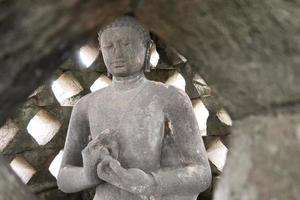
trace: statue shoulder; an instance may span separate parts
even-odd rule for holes
[[[148,80],[148,83],[149,87],[157,92],[164,92],[165,94],[169,92],[170,91],[170,87],[174,87],[169,85],[168,85],[164,83],[156,81]]]
[[[176,104],[177,107],[179,102],[182,106],[183,103],[189,104],[192,102],[186,92],[171,85],[168,85],[164,83],[160,82],[153,81],[149,81],[149,83],[155,92],[155,93],[159,93],[161,97],[163,97],[168,103],[169,104]],[[172,99],[172,101],[169,100]]]
[[[86,96],[87,97],[87,95],[82,97],[81,97],[73,107],[73,112],[74,110],[78,112],[82,112],[86,110],[87,110],[88,104]]]
[[[107,92],[107,87],[106,87],[91,93],[87,94],[79,99],[77,103],[75,104],[74,108],[76,108],[80,110],[88,110],[89,105],[94,105],[94,102],[97,101],[101,100],[101,98],[105,97],[105,93]]]
[[[178,103],[183,104],[191,104],[191,101],[189,97],[186,92],[181,89],[177,88],[173,86],[169,86],[169,95],[172,100],[172,102],[178,106]]]

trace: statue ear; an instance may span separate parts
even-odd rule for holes
[[[106,64],[105,66],[107,71],[106,70],[107,76],[107,77],[112,78],[112,75],[107,68]],[[103,55],[101,51],[101,47],[99,47],[99,53],[101,53],[102,59],[104,61]]]
[[[155,44],[153,40],[150,40],[147,44],[145,58],[144,71],[146,72],[150,72],[151,70],[150,60],[151,54],[154,48],[155,48]]]

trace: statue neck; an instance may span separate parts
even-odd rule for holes
[[[140,73],[124,77],[113,77],[112,86],[118,89],[123,90],[127,90],[132,89],[136,87],[137,87],[143,83],[146,78],[145,77],[143,72]]]

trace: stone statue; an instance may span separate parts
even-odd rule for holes
[[[151,42],[149,34],[140,23],[131,17],[119,17],[99,33],[99,43],[108,72],[113,75],[113,83],[107,87],[85,96],[74,106],[69,125],[62,164],[58,177],[58,185],[61,190],[67,193],[77,192],[96,186],[95,200],[195,200],[198,194],[208,188],[211,182],[211,172],[206,153],[190,100],[186,93],[174,87],[148,80],[144,76],[144,67],[149,68],[149,47]]]

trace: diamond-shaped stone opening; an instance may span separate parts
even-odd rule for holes
[[[232,126],[232,120],[230,116],[225,109],[220,109],[222,110],[218,111],[216,115],[220,121],[224,124],[228,126]]]
[[[73,75],[71,72],[64,72],[59,78],[53,82],[52,86],[52,90],[56,98],[60,104],[60,105],[65,106],[72,106],[67,100],[72,97],[73,97],[83,91],[83,88],[78,81]],[[73,102],[74,104],[76,103],[74,102]]]
[[[98,90],[106,87],[110,85],[112,81],[107,76],[103,75],[102,75],[97,79],[96,80],[93,84],[92,84],[90,88],[91,92],[94,92]]]
[[[207,86],[207,84],[205,80],[197,73],[196,73],[193,78],[193,82],[195,82],[203,86]]]
[[[187,59],[175,49],[171,47],[166,47],[165,50],[165,52],[169,61],[173,66],[180,65],[186,63],[187,63]]]
[[[176,71],[173,75],[169,77],[167,81],[165,82],[167,85],[171,85],[180,89],[184,91],[185,91],[186,82],[184,78],[181,74]]]
[[[11,167],[14,171],[20,178],[25,184],[27,184],[35,173],[36,173],[36,170],[22,157],[18,156],[14,158],[10,164]]]
[[[200,99],[194,99],[193,101],[192,99],[193,109],[194,109],[194,113],[196,117],[200,131],[202,136],[206,136],[207,134],[206,130],[207,128],[207,119],[209,115],[209,113],[207,109],[203,103]]]
[[[79,51],[79,57],[81,61],[85,66],[87,68],[91,66],[92,64],[96,59],[99,53],[98,49],[97,49],[94,47],[89,45],[85,45],[81,47]]]
[[[61,126],[61,124],[53,115],[48,112],[44,110],[40,110],[30,121],[27,127],[27,130],[30,135],[36,140],[39,145],[44,145],[48,143],[55,135],[59,130]]]
[[[0,128],[0,152],[2,152],[13,139],[19,130],[19,129],[15,123],[11,120],[9,120],[11,119],[7,120],[5,124]]]
[[[49,169],[50,173],[56,178],[57,178],[59,171],[60,167],[63,157],[63,150],[61,150],[56,156],[51,163],[48,169]]]
[[[160,57],[156,49],[156,48],[155,44],[151,51],[150,60],[150,64],[152,68],[155,68],[157,65],[159,61]]]
[[[219,138],[215,143],[210,146],[207,150],[209,160],[216,166],[219,171],[222,171],[224,167],[226,161],[228,149],[227,148],[222,142]]]

